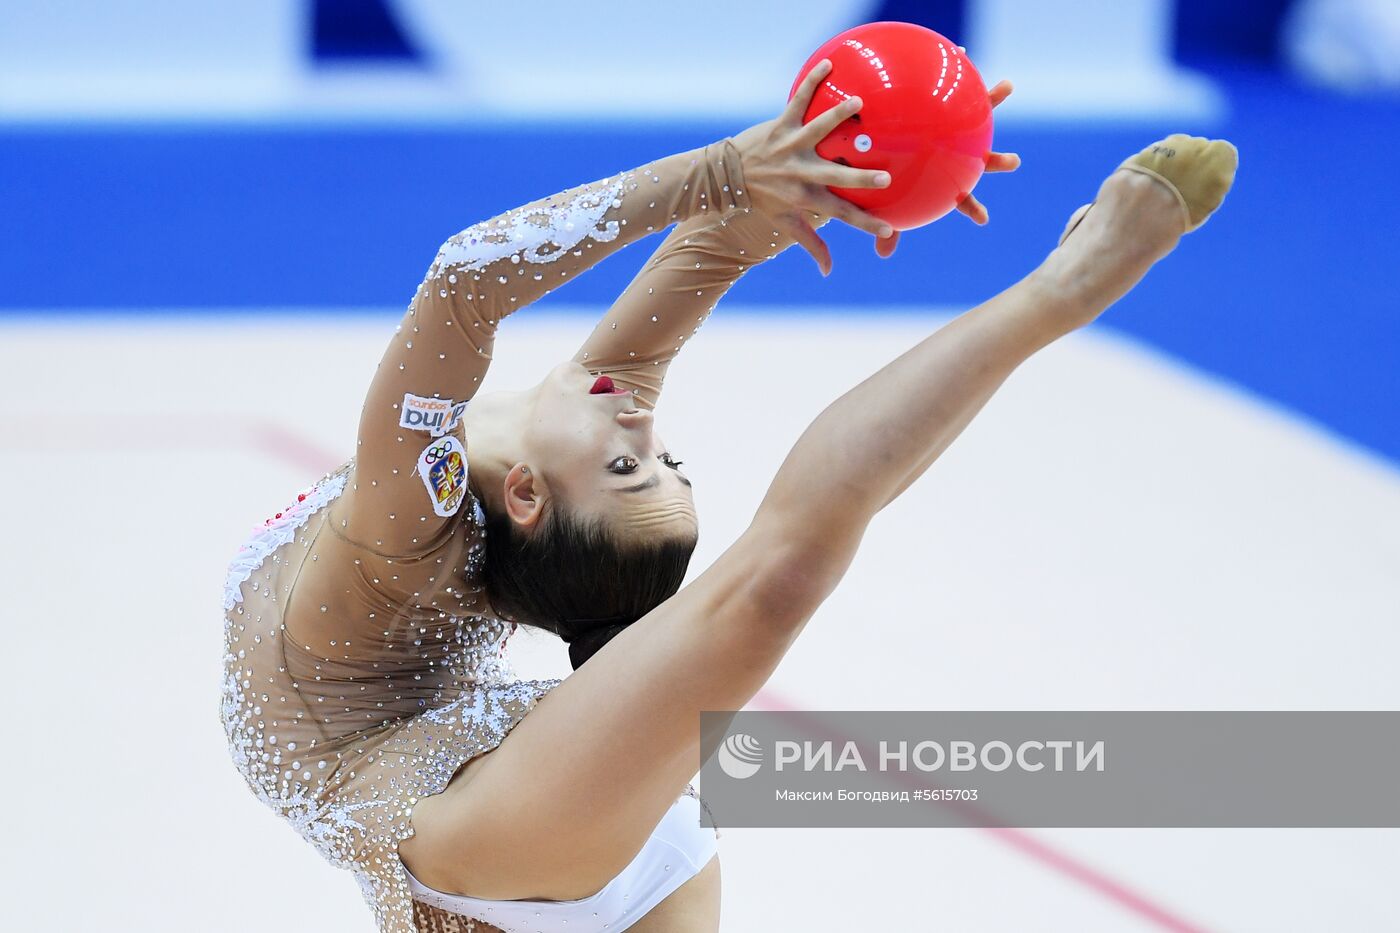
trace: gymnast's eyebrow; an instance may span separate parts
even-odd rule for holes
[[[650,478],[640,483],[631,486],[621,487],[617,491],[625,493],[636,493],[659,485],[659,478],[657,474],[653,474]]]

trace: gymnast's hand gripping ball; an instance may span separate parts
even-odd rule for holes
[[[804,123],[852,96],[862,97],[862,109],[831,132],[815,149],[821,157],[863,169],[888,170],[893,182],[884,189],[830,189],[901,231],[918,227],[944,216],[970,194],[986,167],[991,150],[993,127],[992,109],[983,80],[963,51],[954,42],[924,27],[900,22],[876,22],[849,29],[823,44],[804,65],[789,95],[790,100],[801,80],[822,58],[830,59],[832,68],[803,116]]]

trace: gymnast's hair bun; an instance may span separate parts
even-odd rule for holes
[[[576,670],[609,641],[635,620],[599,620],[595,622],[582,622],[574,623],[579,627],[562,637],[568,646],[571,665]]]

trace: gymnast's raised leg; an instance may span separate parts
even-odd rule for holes
[[[627,865],[697,768],[699,711],[738,709],[762,686],[809,618],[844,575],[870,520],[925,471],[958,435],[1017,366],[1042,347],[1096,319],[1220,205],[1233,180],[1237,156],[1229,143],[1175,135],[1129,159],[1103,183],[1091,208],[1076,213],[1062,242],[1024,279],[940,329],[830,405],[803,434],[778,472],[748,530],[702,576],[615,638],[539,704],[494,751],[468,763],[442,794],[422,800],[412,815],[416,835],[400,845],[400,855],[415,876],[440,889],[492,899],[584,897]]]

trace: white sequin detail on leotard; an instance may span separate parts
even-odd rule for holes
[[[602,221],[608,210],[619,205],[626,178],[624,174],[609,183],[581,192],[559,204],[547,203],[509,212],[503,217],[474,225],[447,240],[438,253],[431,276],[447,270],[476,271],[508,257],[519,257],[531,263],[552,263],[587,238],[599,242],[609,242],[617,238],[621,228],[616,220]]]
[[[510,730],[557,681],[518,681],[503,650],[513,626],[489,615],[459,616],[444,611],[386,623],[396,640],[355,646],[356,656],[325,656],[290,637],[282,616],[293,587],[283,575],[316,558],[318,533],[333,514],[328,507],[353,481],[351,463],[298,496],[295,503],[258,528],[233,559],[226,585],[225,643],[220,713],[232,761],[255,797],[279,815],[331,864],[352,871],[381,930],[408,933],[413,929],[413,908],[405,870],[397,855],[397,844],[412,834],[411,812],[418,799],[441,792],[464,762],[496,747]],[[466,568],[474,565],[478,546],[465,550]],[[444,592],[468,586],[464,576],[458,583],[445,582]],[[350,641],[332,640],[327,647],[350,650]],[[485,518],[474,501],[469,521]],[[474,525],[461,528],[465,535],[480,533]]]
[[[300,493],[296,502],[264,523],[240,549],[229,565],[225,586],[224,609],[229,610],[244,599],[240,588],[273,551],[292,540],[296,532],[316,512],[342,493],[346,479],[344,474],[328,476],[321,482]]]

